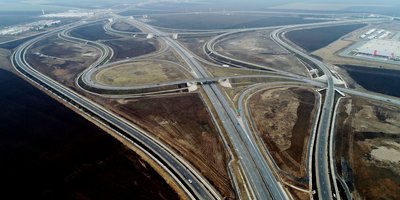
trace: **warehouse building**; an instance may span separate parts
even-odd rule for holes
[[[400,41],[394,40],[372,39],[374,40],[369,41],[363,45],[356,49],[357,56],[358,55],[367,56],[386,59],[395,60],[400,61]]]

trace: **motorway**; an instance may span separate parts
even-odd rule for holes
[[[317,131],[315,149],[315,169],[317,194],[319,199],[333,199],[337,194],[337,187],[332,191],[331,181],[336,184],[335,180],[331,178],[330,159],[328,151],[335,100],[335,89],[348,94],[356,95],[400,105],[400,100],[384,97],[371,93],[363,93],[348,89],[335,87],[332,73],[324,63],[310,56],[306,53],[290,45],[283,39],[285,32],[298,29],[314,27],[363,22],[368,20],[349,20],[343,21],[273,27],[268,27],[225,31],[217,30],[211,33],[226,33],[216,37],[205,45],[204,50],[221,57],[213,48],[217,39],[227,35],[245,31],[260,30],[278,28],[271,33],[271,38],[279,45],[303,59],[314,63],[326,76],[326,83],[317,82],[311,79],[286,72],[263,67],[262,69],[270,70],[273,75],[252,75],[217,77],[211,77],[196,59],[196,55],[194,55],[175,40],[169,37],[159,37],[166,45],[162,52],[169,48],[175,50],[191,69],[191,73],[195,79],[125,88],[100,85],[93,82],[90,78],[93,71],[106,65],[112,58],[114,53],[111,47],[96,41],[89,41],[70,36],[69,31],[96,21],[82,21],[63,27],[58,28],[22,44],[12,55],[12,63],[15,69],[27,78],[55,93],[61,98],[76,105],[105,122],[119,131],[132,142],[139,145],[151,156],[156,156],[155,160],[173,177],[176,182],[187,194],[191,199],[221,199],[220,195],[215,189],[200,173],[173,151],[157,140],[135,126],[105,109],[99,105],[55,81],[39,72],[29,65],[25,58],[28,51],[35,43],[52,35],[57,34],[62,39],[73,42],[84,43],[95,47],[101,52],[101,56],[89,67],[80,74],[76,81],[80,78],[91,87],[109,90],[117,90],[159,87],[190,82],[202,83],[206,81],[214,81],[237,78],[283,78],[289,81],[297,81],[326,88],[325,97],[321,111]],[[212,103],[223,125],[239,159],[247,183],[250,187],[249,198],[260,199],[288,199],[286,191],[275,175],[273,168],[269,165],[249,127],[248,123],[244,118],[244,113],[239,113],[242,118],[236,113],[220,89],[216,84],[203,84],[202,86],[207,96]],[[151,26],[135,19],[128,19],[138,28],[160,36],[169,35]],[[122,35],[133,34],[124,32],[115,32],[109,23],[103,28],[107,31]],[[222,58],[247,65],[253,64],[227,57]]]
[[[256,199],[287,199],[287,195],[279,181],[277,180],[262,154],[259,150],[252,135],[247,133],[241,125],[234,110],[232,108],[218,87],[214,84],[210,85],[203,85],[203,88],[211,102],[213,102],[218,115],[221,120],[226,131],[239,157],[243,167],[244,172],[250,184],[253,193]],[[194,58],[194,56],[174,40],[167,37],[163,37],[164,41],[174,49],[185,61],[192,69],[193,73],[196,78],[207,78],[209,76],[204,69]],[[137,26],[148,30],[152,33],[162,35],[162,32],[150,26],[139,21],[135,20],[134,22]]]
[[[330,132],[330,127],[333,115],[335,100],[335,87],[332,73],[324,63],[316,59],[283,41],[282,38],[285,32],[305,28],[310,28],[310,25],[298,25],[288,26],[276,30],[271,33],[271,38],[280,45],[291,52],[295,53],[299,57],[315,64],[326,76],[327,88],[326,87],[325,97],[319,121],[319,125],[317,131],[315,151],[315,161],[314,165],[316,173],[317,194],[320,199],[332,199],[339,195],[338,191],[332,192],[331,180],[330,173],[331,175],[330,163],[329,148],[328,148]],[[352,20],[344,22],[345,24],[350,23],[359,23],[367,20]],[[332,23],[330,21],[329,24],[343,24],[343,22]],[[337,180],[332,180],[335,185]],[[337,188],[336,184],[334,188]]]
[[[300,27],[302,26],[289,26],[289,27],[278,29],[271,33],[271,38],[275,40],[279,44],[290,51],[295,53],[308,60],[316,64],[323,72],[327,78],[327,88],[320,118],[319,125],[317,132],[315,151],[315,166],[317,187],[318,193],[318,197],[322,199],[333,199],[332,191],[331,186],[328,157],[328,141],[330,130],[330,125],[334,106],[335,96],[335,92],[332,74],[330,70],[326,67],[324,63],[312,57],[297,49],[282,41],[279,34],[285,31]]]
[[[18,47],[18,48],[12,55],[12,64],[14,68],[24,76],[41,86],[58,94],[58,96],[67,101],[78,105],[83,108],[91,114],[103,120],[127,134],[134,144],[139,144],[141,147],[150,151],[151,155],[156,155],[163,164],[162,166],[181,187],[191,199],[220,199],[220,196],[210,191],[204,186],[204,182],[198,179],[202,175],[197,174],[195,170],[189,169],[188,166],[183,164],[181,158],[175,154],[162,144],[153,138],[151,138],[141,130],[125,120],[115,115],[88,99],[67,88],[59,83],[42,74],[29,65],[25,58],[28,50],[30,48],[37,42],[53,34],[57,34],[60,30],[55,30],[29,41]],[[104,61],[97,61],[100,63]]]
[[[269,75],[270,74],[262,75],[242,75],[230,76],[208,77],[203,78],[181,79],[183,80],[164,82],[147,84],[143,85],[129,86],[115,86],[105,85],[92,80],[93,74],[97,72],[94,70],[90,70],[89,72],[82,74],[82,79],[85,85],[98,91],[104,90],[105,91],[109,90],[112,91],[128,91],[141,89],[156,88],[162,88],[168,86],[180,85],[190,83],[204,84],[208,82],[217,82],[222,81],[228,79],[240,79],[255,78],[253,79],[262,78],[272,78],[292,80],[310,83],[311,84],[316,84],[320,83],[320,82],[305,78],[304,77],[300,78],[296,78],[288,76],[278,75],[273,74]]]
[[[319,120],[319,125],[317,130],[317,134],[315,150],[315,161],[314,165],[316,173],[317,193],[318,197],[322,199],[333,199],[339,192],[335,190],[335,195],[332,191],[330,172],[330,163],[328,149],[330,130],[330,125],[331,123],[335,100],[335,88],[331,71],[320,61],[297,49],[281,39],[281,35],[288,31],[297,29],[315,27],[357,23],[371,21],[369,20],[345,20],[347,21],[328,22],[308,24],[283,26],[285,27],[274,30],[271,34],[271,38],[278,44],[301,58],[309,61],[315,64],[326,76],[327,90],[326,88],[325,98]],[[222,55],[213,50],[217,40],[228,35],[248,31],[255,31],[250,29],[251,30],[240,30],[223,34],[212,39],[204,47],[204,51],[213,59],[210,55],[218,56],[216,58],[222,58],[223,63],[225,59],[229,61],[229,63],[233,61],[240,64],[249,65],[270,70],[276,71],[276,70],[237,60]],[[338,187],[335,184],[335,189]],[[336,184],[335,180],[332,181]]]
[[[364,20],[347,20],[343,21],[327,22],[284,26],[280,28],[274,27],[272,28],[278,28],[271,33],[271,39],[284,48],[301,58],[309,61],[315,64],[326,76],[327,90],[326,88],[325,98],[320,116],[318,129],[317,130],[317,134],[315,152],[315,165],[318,195],[319,198],[326,199],[333,199],[333,193],[331,188],[330,169],[328,154],[328,142],[330,131],[330,127],[335,100],[335,91],[332,72],[325,65],[325,64],[292,46],[281,39],[281,34],[287,31],[304,28],[350,24],[359,23]],[[249,31],[260,30],[259,28],[255,29],[239,30],[226,33],[212,39],[204,45],[204,50],[211,59],[228,64],[232,62],[238,63],[238,65],[253,66],[260,69],[265,69],[277,72],[284,73],[284,72],[251,63],[249,63],[225,56],[220,54],[213,49],[219,39],[228,35]],[[286,75],[293,76],[293,74],[286,72]],[[228,59],[228,63],[224,62]]]
[[[235,113],[217,86],[213,85],[202,85],[209,99],[214,102],[214,106],[220,118],[223,122],[223,126],[227,131],[237,153],[242,163],[247,163],[247,165],[243,165],[245,174],[251,186],[252,191],[255,197],[263,199],[267,198],[280,199],[286,198],[284,190],[274,176],[272,171],[261,154],[255,142],[255,140],[249,132],[248,124],[244,123],[240,123]],[[296,54],[300,57],[308,60],[316,65],[327,77],[327,88],[317,131],[315,154],[315,163],[318,197],[324,199],[333,199],[333,193],[331,188],[330,169],[328,155],[328,142],[335,98],[335,91],[332,74],[325,64],[315,59],[303,52],[293,47],[281,40],[280,34],[286,31],[307,27],[333,25],[355,23],[360,23],[360,20],[350,20],[346,21],[331,22],[288,26],[275,30],[270,37],[283,47]],[[212,80],[202,67],[196,60],[193,55],[174,40],[168,37],[162,37],[165,43],[174,49],[185,61],[192,69],[192,73],[197,79],[197,81]],[[134,24],[142,29],[147,30],[151,33],[158,35],[164,35],[166,34],[148,25],[133,19]],[[300,79],[299,76],[285,72],[273,70],[276,72],[290,76],[297,77],[293,80]],[[208,48],[213,50],[212,45],[215,40],[207,43]],[[240,30],[234,32],[248,31],[250,30]],[[241,124],[245,125],[243,128]],[[225,35],[232,33],[226,33]]]
[[[241,91],[240,95],[238,99],[238,104],[237,102],[239,113],[243,121],[243,123],[246,129],[249,133],[251,131],[250,124],[255,124],[253,120],[249,122],[246,116],[251,116],[245,102],[251,97],[247,96],[250,94],[254,94],[256,92],[254,91],[259,91],[266,88],[270,89],[279,87],[302,86],[304,87],[307,86],[309,87],[322,88],[327,86],[323,83],[319,82],[300,82],[293,79],[284,82],[280,82],[264,83],[257,84],[247,87],[245,90]],[[279,168],[274,161],[268,151],[266,151],[266,153],[271,159],[274,165],[277,169]],[[261,142],[261,140],[262,140],[258,134],[255,134]],[[266,145],[263,149],[267,149]],[[312,155],[307,158],[310,159]],[[307,162],[307,165],[309,165],[309,162]],[[317,106],[320,107],[320,105]],[[307,167],[308,168],[312,166]],[[254,127],[256,126],[251,126]]]

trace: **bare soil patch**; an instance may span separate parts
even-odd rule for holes
[[[305,67],[297,58],[289,53],[283,49],[273,41],[269,37],[271,31],[258,31],[254,32],[248,32],[236,34],[228,36],[223,40],[215,45],[215,50],[218,52],[226,56],[256,64],[280,70],[294,73],[302,75],[307,75],[307,71]]]
[[[316,99],[316,93],[312,89],[296,87],[289,88],[283,87],[281,88],[276,88],[259,91],[250,97],[249,102],[249,107],[251,118],[254,122],[257,134],[259,134],[279,168],[293,180],[306,189],[308,186],[308,180],[306,171],[306,167],[309,139],[316,110],[318,109]]]
[[[206,42],[212,38],[213,37],[209,37],[204,36],[200,37],[184,37],[178,38],[179,42],[188,49],[198,56],[209,61],[208,57],[203,50],[203,46]]]
[[[397,158],[400,153],[400,124],[398,123],[400,119],[400,109],[396,107],[359,98],[354,97],[343,100],[340,105],[340,111],[338,115],[336,134],[335,141],[336,164],[339,175],[344,179],[354,198],[369,199],[400,199],[400,163]]]
[[[92,24],[80,27],[70,32],[72,36],[84,39],[93,41],[100,40],[107,40],[119,38],[113,35],[107,34],[103,27],[105,23],[106,22],[101,22],[93,24]]]
[[[159,42],[155,39],[149,40],[141,38],[129,38],[131,39],[112,40],[104,42],[114,50],[114,56],[111,61],[116,61],[125,59],[130,58],[132,58],[148,54],[154,52],[158,49],[159,49]]]
[[[124,117],[137,124],[145,130],[159,139],[166,144],[171,147],[179,154],[187,160],[205,176],[224,197],[231,199],[235,197],[227,170],[228,155],[217,131],[204,104],[199,95],[195,93],[177,96],[153,97],[138,99],[105,102],[109,108]]]
[[[33,67],[61,83],[68,86],[73,86],[76,76],[82,71],[86,68],[90,66],[96,60],[100,54],[96,49],[86,45],[82,44],[73,43],[62,40],[54,36],[40,42],[34,45],[29,51],[27,56],[27,60]]]
[[[116,30],[122,31],[133,32],[141,32],[140,30],[130,24],[120,21],[122,22],[117,22],[112,25],[112,28]]]
[[[293,198],[297,200],[309,200],[310,198],[310,194],[302,191],[300,191],[296,189],[292,188],[288,188],[289,191]]]

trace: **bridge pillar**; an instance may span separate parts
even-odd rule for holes
[[[149,33],[146,37],[146,39],[150,39],[154,38],[154,34],[153,33]]]
[[[223,87],[230,88],[232,88],[232,86],[229,80],[230,79],[221,79],[219,81],[218,79],[218,83]]]
[[[187,84],[189,92],[193,92],[197,90],[198,88],[197,83],[195,82],[188,82]]]

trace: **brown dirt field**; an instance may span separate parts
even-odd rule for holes
[[[159,43],[156,39],[150,40],[145,39],[141,38],[128,38],[130,39],[126,39],[114,40],[106,41],[105,43],[113,49],[114,53],[114,55],[111,61],[115,61],[122,60],[128,58],[132,58],[152,53],[156,51],[156,50],[160,48],[160,44]]]
[[[204,37],[190,38],[180,38],[178,39],[180,43],[192,52],[198,56],[206,60],[211,61],[208,57],[203,51],[203,46],[206,42],[212,38],[213,37],[208,37],[202,36]]]
[[[276,78],[244,78],[242,79],[230,79],[231,88],[225,87],[221,87],[222,91],[223,90],[230,101],[232,106],[236,108],[237,108],[239,97],[242,91],[249,87],[249,86],[260,83],[268,83],[280,81],[286,81],[286,79]]]
[[[290,54],[279,46],[269,38],[270,31],[258,31],[256,32],[249,32],[232,35],[228,36],[222,41],[216,44],[215,49],[218,52],[229,57],[235,58],[264,66],[269,67],[280,70],[291,72],[296,74],[305,75],[309,75],[305,67],[302,63],[300,63],[296,57]]]
[[[140,30],[133,26],[127,23],[123,22],[117,22],[113,24],[112,27],[113,28],[120,31],[136,32],[141,32]]]
[[[297,200],[309,200],[310,198],[310,194],[308,193],[303,192],[289,187],[288,189],[293,198]]]
[[[32,49],[31,48],[27,57],[27,61],[34,67],[41,72],[49,76],[55,80],[65,85],[69,86],[73,86],[76,76],[85,69],[89,66],[97,59],[100,54],[97,50],[89,46],[82,44],[78,44],[65,41],[61,40],[55,36],[45,40],[44,40],[34,45]]]
[[[203,66],[209,73],[211,75],[215,77],[222,76],[227,76],[248,75],[259,75],[268,74],[268,72],[257,71],[253,70],[236,68],[234,67],[230,67],[228,68],[219,66],[219,67],[206,63],[203,61],[199,61]],[[202,36],[204,37],[190,38],[179,38],[179,42],[188,49],[195,54],[200,57],[212,63],[216,63],[214,61],[209,59],[207,55],[203,52],[203,47],[204,43],[211,39],[213,37],[208,37]]]
[[[270,89],[262,90],[252,95],[248,101],[250,114],[255,123],[257,130],[277,165],[293,180],[305,188],[309,185],[306,172],[306,165],[308,149],[308,144],[313,122],[318,105],[316,96],[316,92],[309,88],[295,87],[282,87]]]
[[[198,94],[193,93],[179,96],[150,97],[141,99],[123,100],[116,101],[110,100],[106,103],[108,108],[133,122],[158,138],[166,144],[171,147],[200,171],[221,194],[228,199],[236,198],[233,190],[227,170],[227,162],[228,156],[224,148],[224,146],[203,102]]]
[[[336,164],[338,173],[346,182],[354,198],[359,199],[400,199],[400,162],[392,161],[389,154],[398,155],[400,152],[400,125],[398,122],[400,119],[400,109],[396,107],[383,104],[380,102],[375,102],[353,97],[345,99],[341,101],[335,133],[335,146]],[[383,151],[378,154],[372,153],[378,150]]]
[[[82,39],[94,41],[101,40],[107,41],[108,40],[120,38],[120,36],[113,35],[106,32],[103,28],[104,24],[105,26],[106,21],[101,21],[103,22],[99,22],[87,25],[81,26],[75,29],[73,29],[70,33],[72,36],[77,37]]]

